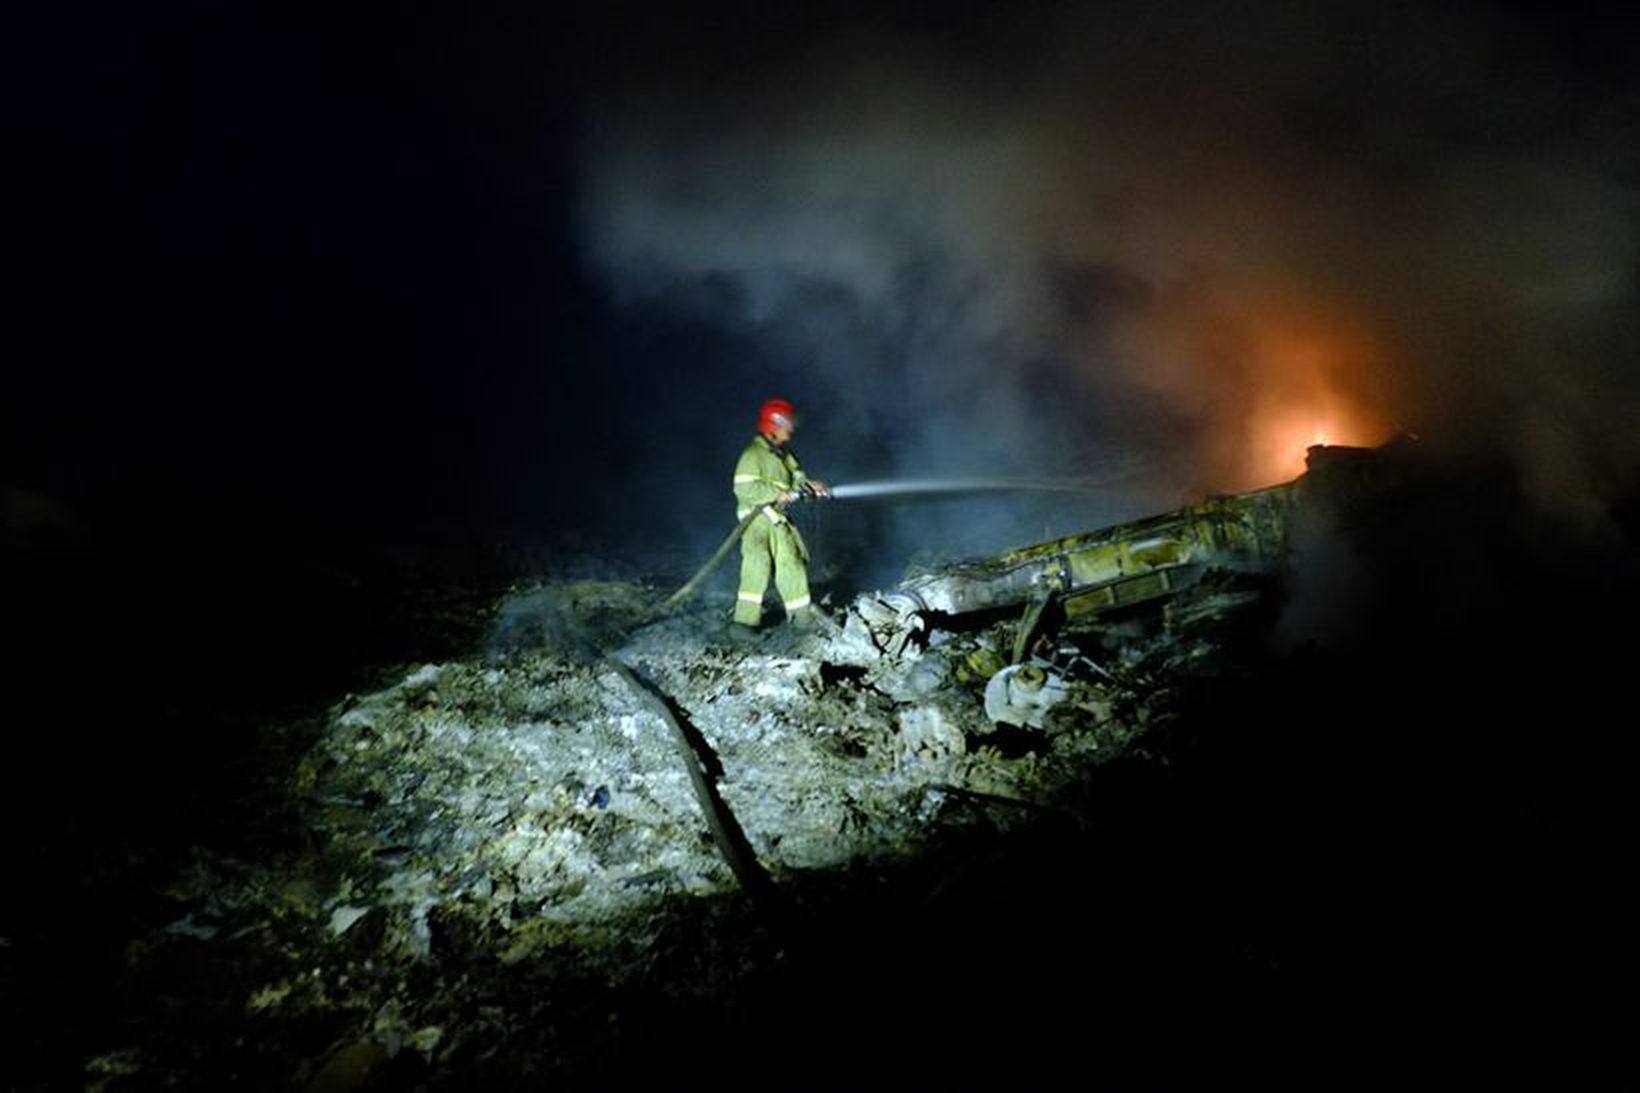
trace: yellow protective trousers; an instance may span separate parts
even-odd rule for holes
[[[800,534],[783,516],[770,520],[771,513],[764,513],[753,521],[742,537],[742,567],[734,615],[734,622],[755,626],[761,622],[764,598],[772,570],[776,587],[789,617],[809,607],[811,600],[806,569],[807,550]]]

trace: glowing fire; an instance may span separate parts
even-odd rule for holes
[[[1305,471],[1307,451],[1314,445],[1372,446],[1388,440],[1397,402],[1396,377],[1405,370],[1390,367],[1398,342],[1374,326],[1368,317],[1311,297],[1301,287],[1254,279],[1244,285],[1216,284],[1211,292],[1193,295],[1187,290],[1141,322],[1120,331],[1119,352],[1145,384],[1168,395],[1186,416],[1206,423],[1199,449],[1198,483],[1214,490],[1241,491],[1288,481]]]
[[[1301,334],[1290,329],[1264,330],[1259,340],[1257,376],[1261,388],[1251,407],[1248,424],[1249,453],[1244,470],[1249,484],[1266,484],[1289,479],[1303,472],[1308,449],[1315,445],[1373,445],[1385,439],[1388,431],[1373,412],[1362,407],[1340,379],[1341,374],[1364,365],[1369,355],[1363,347],[1332,333],[1318,335],[1312,330]]]
[[[1323,410],[1325,416],[1318,419],[1316,410],[1306,407],[1278,412],[1255,420],[1247,469],[1248,483],[1268,484],[1292,478],[1304,472],[1308,448],[1317,445],[1325,446],[1337,444],[1370,446],[1384,440],[1384,432],[1375,426],[1365,414],[1350,414],[1342,405]]]

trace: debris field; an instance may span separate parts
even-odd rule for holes
[[[395,684],[341,701],[276,793],[290,837],[279,852],[251,862],[200,849],[169,891],[171,921],[128,947],[133,984],[156,1000],[134,1024],[130,1043],[89,1061],[93,1089],[208,1079],[316,1088],[453,1087],[487,1072],[493,1081],[601,1081],[596,1061],[620,1052],[620,1003],[719,1006],[791,959],[791,923],[749,896],[712,836],[689,764],[712,786],[786,911],[801,919],[968,829],[1000,830],[1050,819],[1074,825],[1096,767],[1135,748],[1168,714],[1177,682],[1216,667],[1233,620],[1261,601],[1256,579],[1226,572],[1127,623],[1061,627],[1037,641],[1026,664],[1008,665],[1017,617],[941,620],[885,652],[854,608],[839,632],[731,641],[717,605],[646,622],[654,591],[635,583],[582,581],[521,588],[496,608],[497,641],[467,658],[411,666]],[[652,704],[658,697],[696,743],[687,749]]]

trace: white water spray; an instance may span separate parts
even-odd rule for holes
[[[921,494],[1009,491],[1093,492],[1107,483],[1082,480],[944,479],[922,479],[918,480],[888,480],[846,484],[830,487],[833,498],[841,499]]]

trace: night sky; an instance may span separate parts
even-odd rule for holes
[[[69,1062],[102,1032],[68,1018],[121,968],[146,895],[190,846],[264,836],[234,805],[269,725],[290,725],[412,663],[481,655],[486,606],[508,581],[569,574],[669,580],[689,573],[733,525],[730,471],[766,397],[795,402],[804,464],[835,484],[903,475],[1090,480],[1095,492],[834,504],[805,514],[818,590],[839,596],[896,579],[909,561],[1015,546],[1293,478],[1310,444],[1371,445],[1414,434],[1437,485],[1361,533],[1362,550],[1301,558],[1270,676],[1246,685],[1242,714],[1200,711],[1201,754],[1146,769],[1169,788],[1155,812],[1111,813],[1125,833],[1158,819],[1211,868],[1182,888],[1231,922],[1243,879],[1213,848],[1244,853],[1270,907],[1302,899],[1317,872],[1330,886],[1302,975],[1341,996],[1381,975],[1397,1005],[1445,981],[1463,1034],[1506,1062],[1518,1044],[1600,1063],[1627,1051],[1632,1017],[1579,991],[1591,968],[1632,993],[1633,907],[1613,895],[1637,879],[1629,644],[1603,635],[1640,602],[1640,36],[1606,4],[940,4],[896,1],[871,5],[411,4],[32,4],[6,28],[8,348],[0,368],[0,643],[13,745],[0,776],[0,829],[29,897],[0,914],[1,966],[40,969],[4,1015],[30,1011]],[[1149,850],[1132,843],[1130,878],[1181,883]],[[1376,1047],[1346,1007],[1346,1045]],[[458,596],[437,582],[491,566]],[[1050,955],[1027,985],[1058,990]],[[1144,955],[1175,959],[1162,930]]]
[[[835,481],[893,473],[1107,477],[1111,490],[1061,509],[1066,530],[1292,476],[1310,442],[1378,443],[1398,431],[1508,459],[1541,504],[1592,524],[1637,481],[1640,381],[1633,366],[1640,190],[1636,38],[1598,7],[1177,4],[1085,10],[1075,5],[700,6],[551,14],[545,5],[193,5],[31,10],[12,27],[12,337],[3,398],[6,483],[94,510],[110,498],[217,507],[406,539],[451,533],[711,544],[730,509],[722,481],[761,399],[779,393],[806,413],[798,446],[811,468]],[[878,546],[899,553],[974,522],[972,510],[923,509],[879,515]],[[1058,530],[1001,508],[981,547]]]

